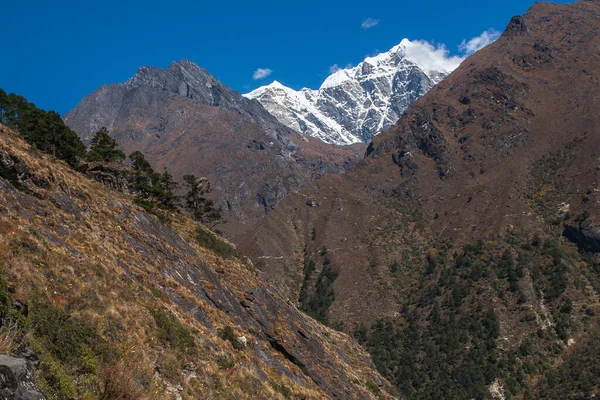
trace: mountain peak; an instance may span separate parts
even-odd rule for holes
[[[334,72],[325,79],[318,90],[304,89],[297,91],[287,87],[276,81],[247,93],[245,97],[256,99],[282,123],[292,128],[330,143],[342,145],[370,141],[372,136],[393,125],[412,101],[424,94],[459,65],[463,58],[449,57],[446,49],[440,46],[436,47],[422,41],[411,41],[405,38],[388,51],[366,58],[356,66],[340,69]]]
[[[288,88],[279,82],[280,81],[275,80],[270,84],[266,86],[268,87],[275,88],[279,88],[281,89],[286,88],[286,89]]]

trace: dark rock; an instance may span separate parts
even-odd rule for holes
[[[28,316],[28,308],[27,304],[25,304],[17,300],[14,300],[13,302],[13,306],[15,310],[22,314],[26,317]]]
[[[247,290],[244,294],[245,299],[250,302],[254,302],[255,298],[255,296],[254,292],[248,291]]]
[[[254,140],[249,143],[248,143],[247,147],[251,149],[258,150],[264,150],[268,147],[267,146],[264,141],[258,140]]]
[[[2,152],[0,152],[0,177],[8,181],[18,189],[27,192],[27,193],[39,195],[35,188],[49,189],[51,186],[49,182],[34,175],[28,166],[20,159],[16,156]]]
[[[375,149],[373,141],[371,141],[368,146],[365,153],[365,157],[367,157],[374,152]]]
[[[595,253],[600,253],[600,228],[588,223],[583,223],[579,225],[566,225],[564,229],[563,234],[566,238],[577,245],[580,250]]]
[[[116,164],[110,164],[94,162],[80,167],[80,171],[95,180],[107,186],[126,194],[137,195],[136,187],[138,184],[137,177],[134,171],[122,165]]]
[[[529,35],[531,34],[527,25],[523,17],[521,16],[514,16],[509,23],[504,33],[504,35],[512,36],[516,36]]]
[[[79,208],[75,203],[70,197],[70,196],[63,192],[57,192],[52,195],[51,198],[53,202],[57,207],[71,215],[73,215],[77,220],[81,220],[81,212]]]
[[[307,202],[306,205],[310,207],[316,207],[320,206],[320,203],[313,200],[311,200]]]
[[[459,99],[459,101],[460,103],[466,105],[471,104],[471,100],[468,96],[464,96]]]
[[[26,360],[22,358],[16,358],[5,355],[0,355],[0,398],[7,400],[40,400],[46,398],[36,386],[34,380],[34,375],[32,369]]]

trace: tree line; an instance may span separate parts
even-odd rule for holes
[[[76,133],[66,125],[58,113],[54,111],[46,111],[38,108],[23,97],[12,93],[8,94],[0,88],[0,123],[19,132],[26,141],[38,149],[68,163],[73,168],[78,167],[82,161],[90,162],[123,163],[129,158],[135,174],[135,191],[138,197],[137,203],[148,209],[155,207],[176,211],[182,208],[189,212],[193,219],[212,228],[225,222],[222,217],[221,209],[215,206],[214,202],[206,197],[212,190],[207,178],[200,178],[193,174],[182,176],[187,192],[182,196],[177,195],[179,184],[165,167],[163,174],[155,172],[143,154],[137,151],[127,156],[118,147],[118,143],[111,137],[107,128],[103,127],[94,135],[88,149]]]

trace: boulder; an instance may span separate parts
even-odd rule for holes
[[[46,398],[35,385],[33,371],[27,360],[21,358],[17,358],[6,355],[0,355],[0,399],[5,400],[41,400]]]

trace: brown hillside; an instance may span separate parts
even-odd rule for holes
[[[513,18],[501,38],[465,61],[457,70],[425,96],[412,105],[395,127],[377,136],[369,156],[344,176],[327,175],[283,201],[257,230],[254,241],[246,246],[250,251],[256,245],[258,259],[273,260],[264,267],[270,275],[297,284],[300,277],[298,263],[305,247],[325,246],[340,265],[341,276],[336,283],[341,291],[335,305],[350,304],[354,315],[371,315],[369,302],[358,287],[373,291],[372,302],[386,308],[386,302],[394,301],[363,282],[372,282],[373,274],[366,266],[386,260],[399,240],[418,242],[420,237],[434,235],[465,242],[516,226],[538,226],[546,215],[559,215],[562,202],[569,205],[573,216],[588,210],[594,218],[597,214],[598,157],[600,150],[600,135],[598,128],[599,83],[596,71],[600,69],[599,6],[597,2],[579,2],[569,5],[538,3],[524,16]],[[551,193],[538,193],[538,173],[553,174],[539,163],[564,150],[568,165],[561,164],[561,188],[552,188]],[[420,223],[408,222],[416,212]],[[321,203],[316,207],[307,206],[307,200]],[[310,239],[315,227],[317,240]],[[538,203],[551,208],[541,210]]]
[[[497,378],[504,389],[521,395],[546,367],[537,367],[540,355],[551,358],[565,350],[568,336],[575,340],[590,327],[588,308],[598,304],[597,253],[600,249],[599,167],[600,147],[599,115],[600,91],[600,2],[582,1],[566,5],[537,3],[522,17],[514,17],[499,40],[464,61],[459,68],[429,93],[414,103],[393,128],[377,136],[365,159],[343,176],[326,175],[281,202],[243,246],[269,275],[288,287],[288,295],[312,312],[324,312],[311,298],[323,298],[323,271],[333,270],[325,314],[330,323],[349,331],[383,318],[391,322],[390,328],[375,324],[366,342],[381,370],[407,394],[419,398],[467,398],[480,396]],[[476,324],[487,324],[481,312],[493,309],[500,327],[497,340],[486,342],[500,358],[467,364],[477,336]],[[434,336],[441,331],[447,338],[455,321],[470,315],[478,320],[475,325],[465,319],[456,329],[465,330],[461,350],[450,355]],[[413,324],[417,324],[423,347],[402,342],[384,352],[381,329],[392,335],[415,335]],[[488,373],[471,386],[455,376],[471,369]],[[540,351],[526,357],[514,353],[525,341]],[[435,357],[452,357],[467,363],[462,366]],[[404,370],[401,366],[411,355],[419,359]],[[444,380],[431,371],[442,364]],[[440,315],[446,326],[431,325]],[[554,339],[562,350],[549,350]],[[548,314],[549,325],[539,316]],[[540,250],[537,234],[545,245]],[[455,269],[466,264],[467,272]],[[553,333],[545,337],[548,326]]]
[[[314,399],[329,398],[390,398],[389,385],[374,369],[368,355],[348,336],[325,327],[300,312],[280,294],[277,288],[229,243],[186,218],[173,213],[165,223],[133,204],[133,198],[114,191],[33,150],[4,126],[0,138],[0,264],[4,278],[0,282],[3,308],[6,299],[14,299],[24,323],[20,329],[13,325],[0,333],[0,350],[40,358],[35,371],[38,383],[50,399],[77,399],[274,398]]]

